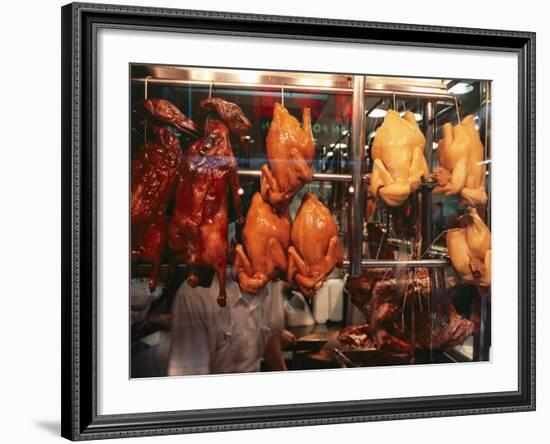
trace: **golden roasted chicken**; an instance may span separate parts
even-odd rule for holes
[[[233,267],[233,273],[237,279],[240,287],[245,293],[256,294],[270,281],[286,275],[288,262],[287,257],[287,251],[290,241],[291,222],[287,211],[280,215],[267,203],[263,200],[260,194],[256,193],[252,198],[252,202],[247,214],[242,235],[242,244],[236,245]]]
[[[376,208],[376,199],[381,198],[388,206],[395,207],[403,204],[409,195],[419,187],[422,178],[428,181],[429,177],[428,167],[424,154],[425,138],[411,112],[407,112],[402,118],[396,110],[388,110],[383,123],[376,133],[372,149],[373,168],[368,192],[370,197],[367,209],[367,222]]]
[[[301,190],[304,185],[312,181],[312,170],[311,163],[314,153],[314,145],[311,124],[311,116],[310,109],[306,107],[303,110],[302,127],[295,117],[290,114],[280,103],[275,103],[271,125],[266,139],[267,151],[267,158],[269,165],[265,164],[262,168],[261,189],[262,197],[281,213],[288,208],[294,196]]]
[[[339,239],[337,227],[328,208],[318,200],[314,194],[309,192],[304,195],[291,230],[291,245],[288,250],[288,267],[287,278],[289,282],[295,282],[304,295],[310,297],[320,288],[337,263],[341,264],[343,260],[343,248]]]
[[[473,115],[468,115],[457,125],[453,127],[449,122],[442,127],[443,137],[438,144],[438,154],[440,166],[434,170],[433,177],[438,182],[438,186],[434,188],[433,193],[444,193],[448,195],[460,194],[463,205],[474,206],[484,206],[487,202],[487,195],[485,191],[485,178],[484,149],[474,122]]]
[[[242,219],[237,172],[237,164],[229,138],[229,130],[223,122],[215,119],[207,119],[204,136],[192,145],[184,154],[178,187],[177,186],[175,208],[168,229],[168,241],[170,248],[174,253],[174,260],[183,262],[189,267],[188,284],[192,287],[203,284],[201,276],[207,268],[214,269],[218,278],[220,290],[218,302],[221,306],[225,306],[226,292],[225,288],[228,245],[228,188],[230,189],[238,219]]]
[[[466,214],[460,217],[457,221],[459,224],[459,228],[450,229],[447,233],[447,246],[452,265],[456,272],[464,282],[474,284],[479,287],[484,288],[490,287],[491,279],[491,234],[489,229],[478,214],[476,208],[469,208]]]

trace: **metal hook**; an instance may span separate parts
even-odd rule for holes
[[[148,98],[148,82],[152,77],[153,76],[148,76],[145,78],[144,85],[144,99],[147,100]]]
[[[284,108],[284,83],[281,87],[281,104]]]
[[[460,114],[459,111],[459,107],[458,100],[456,95],[454,95],[455,104],[457,117],[458,121],[458,124],[462,123],[461,122]]]
[[[210,81],[209,88],[209,94],[208,98],[211,99],[212,97],[213,81]]]

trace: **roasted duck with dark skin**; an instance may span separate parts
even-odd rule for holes
[[[294,196],[301,190],[304,185],[312,181],[312,170],[311,163],[314,153],[314,145],[311,124],[311,115],[309,107],[303,108],[302,126],[280,103],[275,103],[272,122],[266,140],[267,157],[269,166],[267,164],[262,167],[261,190],[262,197],[281,213],[288,208]]]
[[[199,131],[199,127],[191,120],[180,111],[177,107],[167,100],[166,99],[146,99],[137,103],[136,109],[140,118],[144,121],[147,119],[148,124],[152,124],[155,126],[160,125],[164,126],[169,125],[185,133],[192,135],[198,135]]]
[[[214,268],[218,278],[220,290],[217,303],[224,307],[226,296],[225,288],[228,247],[228,187],[231,191],[238,222],[242,224],[242,216],[237,173],[237,163],[231,146],[228,127],[220,120],[208,119],[206,123],[205,134],[184,153],[179,183],[176,192],[175,208],[168,229],[168,244],[174,255],[174,260],[183,262],[189,267],[188,284],[193,288],[201,283],[201,276],[205,268]]]
[[[241,138],[248,134],[251,129],[252,125],[249,120],[238,105],[224,100],[220,98],[206,98],[201,101],[199,107],[199,112],[201,116],[213,113],[226,125],[231,133],[232,134],[241,140]]]
[[[291,230],[291,245],[288,250],[288,256],[289,260],[287,278],[289,282],[296,282],[301,292],[306,296],[311,297],[322,285],[335,266],[343,261],[343,248],[339,239],[337,226],[333,219],[331,214],[326,206],[320,202],[314,194],[308,192],[304,196]]]
[[[165,217],[168,204],[174,193],[177,180],[182,161],[182,153],[177,137],[167,129],[160,127],[154,127],[151,141],[141,146],[132,162],[131,173],[131,228],[132,262],[150,262],[153,266],[153,272],[150,283],[150,288],[153,292],[156,287],[161,258],[164,246],[166,225]]]
[[[248,210],[242,235],[242,244],[236,245],[233,267],[233,274],[237,277],[240,288],[245,292],[252,294],[256,294],[270,281],[286,275],[288,265],[287,256],[287,251],[290,241],[291,223],[288,212],[280,216],[270,205],[263,200],[260,194],[256,193],[253,197],[250,209]]]

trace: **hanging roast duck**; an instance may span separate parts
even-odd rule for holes
[[[137,106],[137,111],[148,123],[151,139],[139,148],[132,162],[131,169],[131,245],[133,262],[143,262],[152,264],[152,272],[149,285],[152,292],[156,288],[160,266],[166,238],[166,210],[174,192],[182,160],[182,152],[177,137],[164,126],[170,125],[182,131],[192,134],[198,131],[198,127],[172,104],[166,100],[158,99],[150,99],[140,102]]]
[[[202,276],[213,268],[218,278],[220,290],[218,302],[221,306],[225,305],[226,295],[225,287],[228,250],[228,190],[231,193],[238,223],[242,223],[241,207],[236,159],[233,152],[229,136],[230,131],[225,121],[209,117],[205,123],[204,135],[186,151],[183,157],[176,197],[175,209],[169,224],[168,233],[168,243],[174,255],[173,261],[185,263],[189,269],[187,281],[191,287],[203,284]],[[227,113],[216,116],[222,119],[227,118]],[[232,125],[235,117],[227,123]]]

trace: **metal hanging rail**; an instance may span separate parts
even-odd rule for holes
[[[133,78],[132,81],[145,83],[146,79],[149,84],[170,85],[194,85],[208,87],[213,86],[231,89],[238,89],[242,88],[249,89],[270,89],[279,91],[283,88],[288,91],[305,91],[309,90],[330,92],[353,93],[353,87],[333,87],[329,86],[276,84],[274,83],[255,83],[218,81],[214,82],[203,80],[156,78],[150,76],[141,78]],[[454,104],[456,100],[454,94],[423,91],[415,91],[393,90],[364,88],[365,95],[370,96],[393,96],[415,98],[428,98]],[[369,76],[360,76],[364,78]]]
[[[363,269],[374,268],[396,268],[400,267],[407,268],[439,268],[448,266],[450,262],[446,259],[434,259],[412,260],[403,260],[399,261],[395,260],[380,260],[362,259],[359,266]],[[345,268],[350,267],[350,261],[345,259],[341,265]]]

